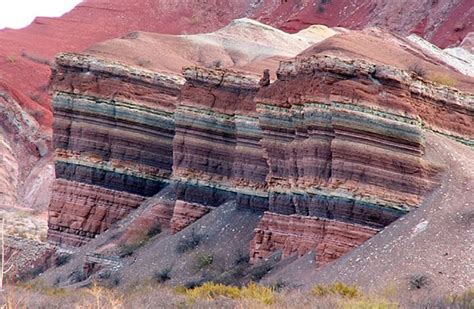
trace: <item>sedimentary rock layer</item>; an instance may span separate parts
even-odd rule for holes
[[[328,55],[315,55],[282,62],[276,83],[259,83],[259,77],[230,69],[193,67],[184,68],[182,76],[143,70],[89,56],[65,55],[59,57],[53,76],[55,119],[56,176],[57,182],[50,214],[50,240],[77,245],[96,235],[127,214],[146,198],[155,194],[167,183],[172,182],[177,200],[169,226],[177,231],[214,207],[234,198],[239,206],[269,210],[253,241],[254,261],[274,250],[281,249],[288,255],[317,249],[317,261],[322,265],[346,252],[421,203],[424,195],[436,185],[439,168],[425,158],[424,130],[428,128],[451,135],[468,144],[473,137],[471,95],[434,84],[395,68],[363,61],[346,60]],[[84,194],[96,196],[85,214],[76,215],[82,201],[73,198]],[[305,224],[316,227],[296,236],[289,232]],[[104,191],[111,200],[120,197],[119,211],[110,200],[103,198]],[[112,211],[102,213],[106,204]],[[292,222],[282,226],[281,221]],[[271,241],[264,237],[274,235]]]
[[[172,141],[174,134],[173,110],[183,79],[178,76],[137,70],[91,57],[71,54],[59,56],[53,71],[52,79],[55,93],[53,103],[55,116],[53,141],[55,149],[55,166],[57,182],[54,190],[50,216],[51,229],[80,235],[80,243],[87,237],[92,237],[126,215],[146,197],[152,196],[163,188],[172,172]],[[94,192],[107,190],[108,203],[116,198],[121,199],[125,209],[118,212],[105,212],[100,219],[85,223],[83,218],[76,220],[81,223],[73,223],[66,218],[74,216],[75,207],[68,207],[68,199],[74,199],[83,190],[89,194],[92,187]],[[77,241],[67,238],[55,237],[54,233],[50,233],[50,241],[69,243]],[[95,201],[85,213],[100,212],[101,203]],[[102,193],[90,194],[94,198]]]
[[[143,202],[145,198],[142,196],[114,190],[106,189],[100,186],[87,184],[58,178],[55,182],[53,188],[53,196],[49,207],[48,232],[48,241],[55,243],[76,246],[82,245],[96,235],[108,229],[112,224],[128,215],[131,211],[139,206]]]
[[[343,223],[338,221],[312,217],[293,215],[287,216],[266,212],[255,230],[255,236],[251,244],[251,254],[250,252],[251,263],[255,263],[277,250],[281,250],[283,258],[295,255],[303,255],[310,251],[316,252],[316,259],[317,267],[320,267],[338,258],[367,240],[377,233],[379,229],[376,229],[354,224]]]
[[[176,132],[173,142],[173,176],[188,180],[197,180],[201,183],[206,182],[211,186],[216,184],[225,189],[232,191],[236,189],[259,190],[265,186],[265,179],[268,169],[259,142],[261,133],[256,115],[255,104],[253,100],[259,88],[257,76],[239,74],[230,70],[212,70],[194,67],[185,69],[184,74],[187,80],[182,90],[180,105],[175,112]]]
[[[186,201],[177,200],[174,207],[173,213],[170,224],[171,229],[173,233],[178,232],[199,219],[200,218],[208,213],[212,208],[203,205],[185,202]]]

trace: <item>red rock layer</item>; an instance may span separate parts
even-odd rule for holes
[[[54,93],[54,110],[55,114],[53,142],[56,154],[55,166],[57,182],[53,189],[53,199],[51,209],[61,212],[63,218],[74,217],[76,209],[68,206],[68,196],[61,185],[63,179],[92,186],[98,190],[109,190],[111,196],[120,196],[124,191],[134,197],[130,206],[134,208],[146,197],[153,196],[166,185],[165,179],[170,177],[172,170],[172,141],[174,134],[174,120],[172,115],[179,92],[184,79],[174,74],[164,74],[122,66],[120,64],[87,56],[72,54],[60,54],[53,69],[52,81]],[[56,220],[57,213],[50,213],[54,233],[49,233],[53,242],[61,241],[61,233],[77,234],[80,229],[88,237],[92,237],[129,213],[129,209],[118,215],[108,211],[99,217],[102,222],[93,222],[93,227],[78,225],[67,220]],[[101,203],[92,203],[87,211],[91,213],[102,212]],[[77,237],[64,235],[65,239],[73,238],[63,243],[73,244]]]
[[[145,205],[146,209],[137,215],[134,214],[128,224],[127,228],[123,233],[117,243],[120,244],[131,244],[143,241],[143,239],[150,235],[153,235],[162,231],[165,229],[169,229],[173,215],[175,201],[172,199],[163,199],[157,200],[153,199],[150,201],[146,201],[152,205]]]
[[[96,235],[108,229],[112,224],[128,215],[132,210],[136,208],[144,201],[144,197],[128,193],[106,189],[101,187],[60,179],[56,179],[53,190],[54,190],[51,203],[49,207],[48,232],[48,240],[53,243],[72,246],[78,246],[83,244]]]
[[[280,250],[283,258],[294,255],[301,256],[311,251],[315,252],[317,267],[320,267],[340,257],[364,242],[376,234],[379,230],[359,225],[344,223],[338,221],[319,218],[292,215],[288,216],[266,212],[255,230],[255,236],[251,243],[250,263],[255,263],[264,258],[273,252]]]
[[[172,217],[170,226],[173,233],[176,233],[180,231],[196,221],[208,213],[212,208],[202,205],[193,203],[189,203],[181,200],[177,200],[175,204]]]

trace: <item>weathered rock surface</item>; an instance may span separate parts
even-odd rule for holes
[[[55,61],[51,81],[53,90],[55,167],[57,181],[55,185],[50,212],[50,241],[78,245],[87,237],[92,237],[126,215],[140,200],[136,196],[149,197],[154,195],[173,179],[183,178],[185,185],[177,186],[178,198],[187,197],[189,201],[217,206],[221,202],[199,193],[200,201],[192,201],[192,187],[187,184],[197,177],[186,177],[190,173],[203,178],[199,180],[210,182],[207,178],[218,177],[213,183],[228,188],[234,183],[263,182],[266,170],[251,172],[254,168],[240,165],[234,181],[224,183],[225,169],[233,169],[234,162],[223,157],[223,150],[218,150],[219,142],[215,144],[216,154],[202,153],[198,145],[194,146],[188,127],[188,118],[195,120],[202,117],[200,134],[210,134],[215,138],[217,129],[213,106],[223,118],[220,141],[225,140],[232,134],[226,126],[236,127],[234,122],[224,119],[236,110],[240,110],[238,140],[241,160],[248,155],[255,155],[256,164],[265,166],[258,143],[258,138],[246,128],[257,128],[257,119],[247,117],[245,112],[256,109],[252,98],[258,90],[258,77],[251,75],[245,78],[226,69],[189,68],[182,74],[144,69],[90,55],[60,54]],[[205,40],[194,45],[202,49],[220,41],[223,56],[239,53],[240,64],[245,66],[272,57],[293,55],[324,37],[319,32],[313,35],[306,33],[303,39],[297,35],[290,35],[250,20],[241,20],[227,27],[218,33],[191,37],[191,41]],[[68,203],[81,189],[92,196],[91,209],[78,213]],[[261,48],[243,55],[245,44],[255,44],[249,39],[242,39],[241,46],[236,45],[239,39],[248,36],[244,26],[256,27],[256,35],[267,39],[259,44]],[[99,206],[109,202],[118,196],[122,201],[121,211],[103,213]],[[150,36],[148,42],[168,44],[170,48],[177,48],[169,36]],[[211,114],[207,116],[194,106],[193,98],[197,96],[202,96],[202,108],[207,108]],[[108,48],[109,55],[115,50],[113,58],[131,56],[118,49]],[[233,45],[224,45],[222,37],[228,33],[235,39]],[[214,94],[208,94],[202,86],[210,82],[216,90]],[[276,38],[280,38],[281,44],[271,48],[269,44]],[[91,49],[90,53],[97,53],[105,47],[98,46]],[[71,233],[75,235],[62,238],[60,231]],[[114,40],[108,43],[112,47],[123,42]],[[286,51],[288,40],[296,44]],[[190,56],[190,63],[201,63]],[[225,100],[231,100],[233,105],[227,107]],[[218,164],[224,164],[217,170],[212,170]],[[210,165],[205,160],[218,160]],[[214,105],[211,95],[217,95]],[[241,104],[243,98],[247,98],[247,103]],[[227,156],[234,150],[230,146]],[[104,197],[103,189],[110,195]],[[161,62],[166,63],[167,59],[162,57]],[[214,189],[209,189],[209,194],[213,194]],[[130,193],[125,198],[123,192]],[[259,178],[253,180],[255,173]],[[196,121],[192,128],[199,125]],[[140,39],[135,44],[142,44]],[[331,30],[328,35],[336,33]],[[235,97],[236,92],[242,93]]]
[[[174,206],[173,214],[171,219],[170,226],[173,233],[176,233],[193,223],[208,213],[212,208],[203,205],[185,202],[186,201],[177,200]]]

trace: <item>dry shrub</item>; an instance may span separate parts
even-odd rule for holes
[[[196,233],[194,229],[192,229],[190,235],[186,236],[179,240],[177,245],[176,248],[177,253],[178,253],[182,254],[195,249],[202,241],[204,239],[205,235],[200,234]]]
[[[426,287],[429,283],[429,279],[426,275],[420,274],[415,274],[417,275],[413,275],[408,278],[409,288],[413,290],[414,289],[420,289]]]
[[[98,308],[96,309],[103,308],[114,309],[123,308],[123,302],[124,304],[123,296],[120,296],[111,290],[107,289],[96,284],[95,284],[90,288],[85,291],[92,297],[85,297],[82,304],[76,308]]]
[[[427,78],[430,80],[435,83],[447,86],[452,87],[456,86],[457,82],[456,78],[449,74],[445,73],[433,73]]]
[[[408,70],[414,73],[418,76],[423,78],[424,77],[425,77],[427,72],[425,68],[419,63],[413,63],[415,64],[411,64],[408,68]]]
[[[15,64],[17,60],[17,59],[16,55],[11,54],[6,56],[6,61],[11,64]]]

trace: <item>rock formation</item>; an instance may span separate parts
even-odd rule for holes
[[[161,62],[149,63],[150,69],[130,64],[130,54],[122,55],[110,48],[124,43],[116,40],[91,48],[89,54],[61,54],[55,60],[52,78],[54,116],[54,138],[56,178],[49,218],[49,241],[64,245],[81,245],[105,230],[169,184],[175,192],[177,200],[172,213],[166,210],[167,225],[176,232],[227,200],[235,200],[239,207],[266,211],[255,233],[251,246],[251,259],[255,262],[280,249],[284,256],[315,251],[317,266],[324,265],[362,243],[384,227],[420,205],[425,195],[436,186],[439,167],[425,157],[425,131],[430,129],[470,145],[474,136],[472,94],[431,82],[407,70],[408,64],[384,59],[378,51],[371,51],[370,44],[384,43],[396,55],[409,55],[403,61],[415,60],[441,72],[448,72],[456,77],[461,89],[472,87],[472,80],[444,66],[440,60],[423,58],[419,49],[408,41],[376,30],[368,30],[375,35],[362,54],[350,42],[369,35],[367,31],[342,34],[315,45],[292,59],[277,52],[235,56],[235,50],[244,51],[246,45],[223,48],[223,58],[234,54],[234,67],[205,67],[191,55],[187,61],[193,63],[181,72],[165,71]],[[258,64],[276,64],[275,55],[282,60],[277,71],[277,80],[266,87],[261,87]],[[167,46],[171,48],[184,39],[166,37]],[[103,59],[104,54],[112,57],[113,61]],[[195,51],[206,46],[198,43]],[[154,37],[157,43],[166,38]],[[356,59],[346,58],[359,53]],[[192,36],[195,41],[204,37]]]
[[[239,139],[245,139],[247,123],[245,114],[246,110],[256,110],[252,100],[258,89],[258,78],[249,75],[248,80],[226,70],[198,68],[189,68],[183,73],[160,72],[131,66],[90,55],[64,54],[57,57],[52,73],[54,121],[54,137],[56,179],[50,210],[49,239],[54,242],[78,245],[108,228],[111,224],[124,217],[147,197],[153,196],[170,182],[172,174],[175,181],[184,176],[183,184],[177,183],[178,199],[216,206],[224,200],[220,196],[226,194],[226,190],[209,189],[210,198],[204,194],[193,192],[191,182],[199,180],[220,187],[229,188],[238,181],[252,180],[252,174],[246,175],[252,168],[240,165],[242,176],[230,182],[221,180],[230,176],[234,163],[221,155],[232,155],[233,146],[224,153],[219,149],[221,142],[209,143],[201,156],[199,145],[193,146],[189,118],[202,118],[202,123],[191,124],[193,128],[199,124],[204,135],[206,126],[213,139],[221,129],[221,141],[225,141],[235,128],[233,121],[226,120],[235,109],[241,109],[243,118],[240,122],[242,129]],[[194,47],[204,50],[212,46],[221,52],[221,60],[240,52],[239,63],[244,66],[249,64],[249,59],[258,62],[271,57],[295,54],[325,36],[318,34],[303,39],[298,35],[289,35],[253,21],[242,20],[218,33],[201,36],[190,36],[187,42],[198,41]],[[126,50],[109,48],[129,40],[111,40],[108,45],[92,47],[90,53],[103,55],[105,50],[111,58],[125,57],[125,64],[131,55]],[[254,43],[245,30],[244,24],[257,28],[264,43],[248,55],[241,52],[245,48],[244,42]],[[180,46],[165,36],[149,36],[147,42],[153,42],[148,48],[162,43],[176,49],[178,55]],[[253,142],[258,149],[258,139],[251,134],[243,143],[241,160],[246,157],[246,152],[252,152],[245,143]],[[265,37],[278,38],[285,47],[278,45],[266,48],[271,41]],[[223,37],[227,32],[234,37],[234,44],[229,44],[229,37],[223,45]],[[205,88],[210,83],[217,91],[208,95]],[[291,51],[284,49],[290,41],[295,43]],[[205,154],[212,146],[216,149],[215,155]],[[248,97],[246,106],[240,106],[240,99]],[[200,103],[193,102],[196,95],[203,97]],[[232,103],[228,108],[224,105],[227,96]],[[260,182],[264,180],[266,172],[260,171]],[[222,160],[208,164],[204,160]],[[201,114],[206,107],[210,115]],[[142,40],[131,40],[140,46]],[[211,99],[213,95],[219,96],[219,101]],[[236,91],[241,93],[240,97],[233,96]],[[186,103],[186,95],[190,98],[190,103]],[[153,66],[163,67],[159,62]],[[329,36],[336,32],[329,30]],[[253,126],[257,126],[255,116]],[[178,42],[183,38],[175,37]]]

